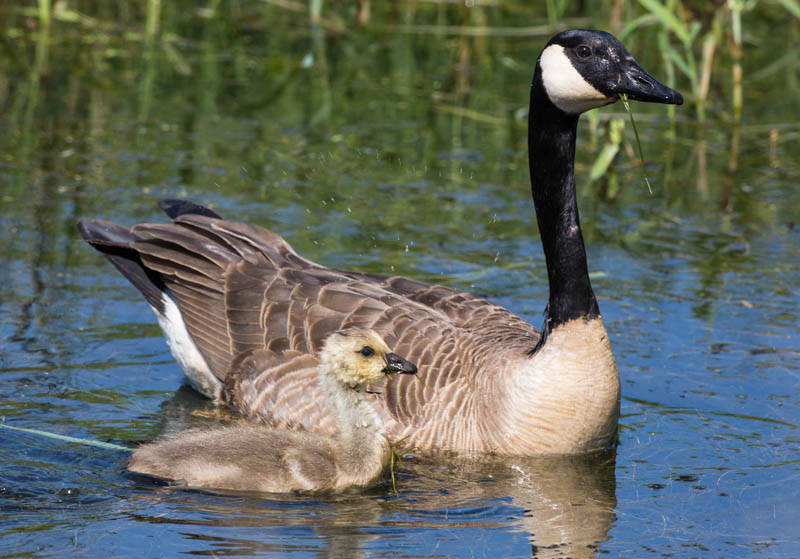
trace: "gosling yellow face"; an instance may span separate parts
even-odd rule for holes
[[[354,327],[335,332],[326,339],[320,357],[323,365],[329,367],[339,382],[352,387],[362,386],[379,381],[395,373],[413,374],[417,372],[416,366],[391,351],[382,338],[374,330]]]

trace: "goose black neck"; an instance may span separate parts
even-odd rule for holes
[[[589,279],[585,248],[579,221],[574,174],[575,147],[579,115],[568,114],[560,110],[550,101],[543,86],[540,67],[537,65],[532,86],[529,119],[528,145],[532,192],[547,267],[550,292],[543,334],[555,326],[580,317],[591,318],[599,316],[599,310]]]

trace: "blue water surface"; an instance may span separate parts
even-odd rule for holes
[[[120,21],[91,31],[68,18],[57,19],[45,40],[25,12],[3,10],[6,34],[0,54],[0,223],[0,422],[133,448],[166,432],[225,420],[216,409],[185,385],[146,303],[126,281],[76,234],[77,219],[100,217],[126,223],[165,220],[155,205],[161,197],[190,197],[233,219],[258,224],[284,235],[301,254],[332,267],[401,274],[479,293],[539,325],[547,297],[546,274],[530,197],[526,149],[526,114],[531,70],[550,31],[523,37],[452,35],[375,25],[346,24],[314,30],[294,12],[264,3],[242,2],[227,15],[164,7],[161,41],[150,52],[126,25],[125,13],[93,13],[94,21]],[[771,45],[791,44],[791,30],[769,26],[769,17],[756,11],[747,30],[763,43],[744,55],[745,117],[738,129],[730,121],[726,58],[720,54],[709,121],[700,127],[692,102],[670,114],[664,106],[634,106],[654,194],[647,193],[626,114],[616,104],[582,120],[576,165],[582,221],[594,286],[620,370],[623,398],[618,449],[590,456],[523,458],[432,456],[411,452],[403,457],[396,494],[388,484],[365,492],[322,497],[219,493],[167,487],[125,471],[128,451],[103,449],[0,428],[0,557],[444,557],[800,557],[800,220],[800,121],[784,105],[799,93],[789,72],[765,72]],[[608,141],[609,121],[625,122],[625,141],[604,179],[589,182],[590,167]],[[639,60],[656,75],[666,74],[649,26],[627,40]],[[494,26],[520,26],[520,12],[506,6],[484,8]],[[431,7],[374,15],[437,23]]]

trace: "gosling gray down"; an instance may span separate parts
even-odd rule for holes
[[[177,481],[190,487],[269,492],[319,492],[371,486],[383,478],[389,465],[391,450],[382,421],[366,398],[365,388],[395,373],[414,374],[417,367],[390,351],[383,339],[373,329],[349,328],[331,334],[324,343],[316,369],[326,405],[337,422],[337,434],[331,435],[316,431],[303,431],[275,428],[252,422],[245,422],[226,427],[190,430],[136,449],[127,467],[131,471]],[[240,370],[262,371],[281,357],[263,348],[244,356],[238,364]]]
[[[578,213],[574,168],[578,118],[582,112],[616,102],[621,95],[644,102],[682,104],[682,96],[648,75],[614,36],[601,31],[573,30],[559,33],[547,43],[537,61],[531,83],[528,144],[532,193],[547,269],[549,298],[541,331],[504,308],[473,295],[411,279],[329,269],[298,255],[283,238],[265,229],[224,220],[214,211],[187,201],[168,200],[161,203],[173,224],[139,224],[130,228],[107,221],[80,221],[80,234],[140,290],[155,313],[173,353],[190,382],[205,395],[268,423],[329,427],[333,421],[326,408],[315,403],[322,392],[314,374],[299,366],[303,355],[315,355],[328,333],[349,326],[372,327],[397,351],[419,365],[421,384],[399,376],[369,398],[385,421],[389,437],[419,448],[505,455],[588,452],[609,447],[615,439],[619,414],[620,384],[616,363],[591,284]],[[264,349],[294,357],[256,374],[230,374],[241,353]]]

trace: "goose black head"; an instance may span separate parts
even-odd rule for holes
[[[659,82],[641,67],[617,38],[607,32],[590,30],[569,30],[556,35],[546,45],[539,58],[534,83],[539,78],[548,98],[558,109],[568,114],[576,114],[615,102],[623,94],[633,100],[681,105],[683,101],[681,94]]]

